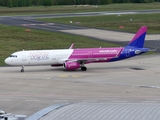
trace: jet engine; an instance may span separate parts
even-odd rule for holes
[[[81,67],[79,63],[75,62],[65,62],[63,65],[66,70],[73,70],[77,69]]]

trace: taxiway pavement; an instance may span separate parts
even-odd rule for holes
[[[16,114],[24,114],[29,116],[38,111],[48,106],[52,105],[56,103],[85,102],[96,102],[119,103],[160,103],[160,92],[159,94],[160,86],[160,55],[149,55],[145,56],[140,56],[136,58],[131,59],[112,63],[102,63],[85,65],[89,68],[85,73],[79,70],[73,71],[63,71],[63,67],[57,68],[47,66],[25,67],[25,72],[20,74],[20,67],[0,67],[0,109]],[[90,28],[59,24],[55,23],[48,23],[40,22],[33,19],[40,17],[50,17],[47,15],[40,15],[38,16],[6,16],[0,17],[0,23],[2,24],[25,27],[26,28],[47,30],[50,31],[63,32],[82,35],[80,31],[83,30],[88,30],[88,37],[93,37],[100,40],[106,40],[110,41],[119,40],[119,42],[126,43],[126,41],[130,40],[134,34],[127,33],[122,33],[123,35],[118,36],[119,34],[112,32],[108,33],[105,29],[102,34],[102,30],[93,29],[91,34]],[[147,47],[158,48],[160,49],[160,43],[159,36],[155,34],[155,36],[147,38],[146,45]],[[109,38],[105,37],[105,33],[108,36],[113,36],[117,35],[117,39]],[[126,38],[123,40],[124,34],[127,36],[129,34],[130,39]],[[103,35],[106,39],[99,37]],[[75,32],[79,33],[72,33],[74,29]],[[65,14],[65,17],[70,16]],[[93,36],[93,33],[98,36]]]
[[[86,65],[89,69],[85,72],[79,70],[73,71],[64,71],[62,67],[38,66],[35,67],[31,66],[25,67],[25,72],[23,73],[20,72],[21,67],[0,67],[0,105],[2,110],[16,114],[24,114],[29,116],[38,111],[48,106],[58,103],[86,102],[126,103],[160,103],[160,65],[160,55],[148,55],[142,56],[122,61],[110,63],[100,63],[90,64]]]

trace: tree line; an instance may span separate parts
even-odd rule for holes
[[[160,0],[0,0],[0,6],[15,7],[30,6],[37,6],[41,5],[44,6],[59,5],[87,5],[85,4],[94,5],[102,5],[114,3],[145,3],[160,2]]]

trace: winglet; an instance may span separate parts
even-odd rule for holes
[[[73,49],[74,45],[74,43],[72,43],[69,49]]]
[[[139,48],[143,48],[144,43],[147,29],[147,26],[142,26],[136,34],[132,39],[131,42],[127,45],[129,46],[138,47]]]

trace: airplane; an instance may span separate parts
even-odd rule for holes
[[[21,72],[24,72],[24,66],[28,66],[45,65],[51,65],[52,67],[61,66],[66,70],[75,70],[80,68],[82,71],[86,71],[87,69],[88,68],[84,65],[87,64],[91,63],[108,62],[112,62],[121,60],[133,57],[150,51],[150,49],[148,48],[143,48],[146,34],[147,30],[147,26],[142,26],[138,31],[134,37],[132,39],[127,46],[123,47],[107,48],[91,48],[73,49],[74,44],[71,45],[69,49],[65,49],[45,50],[32,50],[24,51],[26,50],[16,52],[12,54],[7,58],[5,59],[5,63],[9,65],[20,66],[22,67]]]

